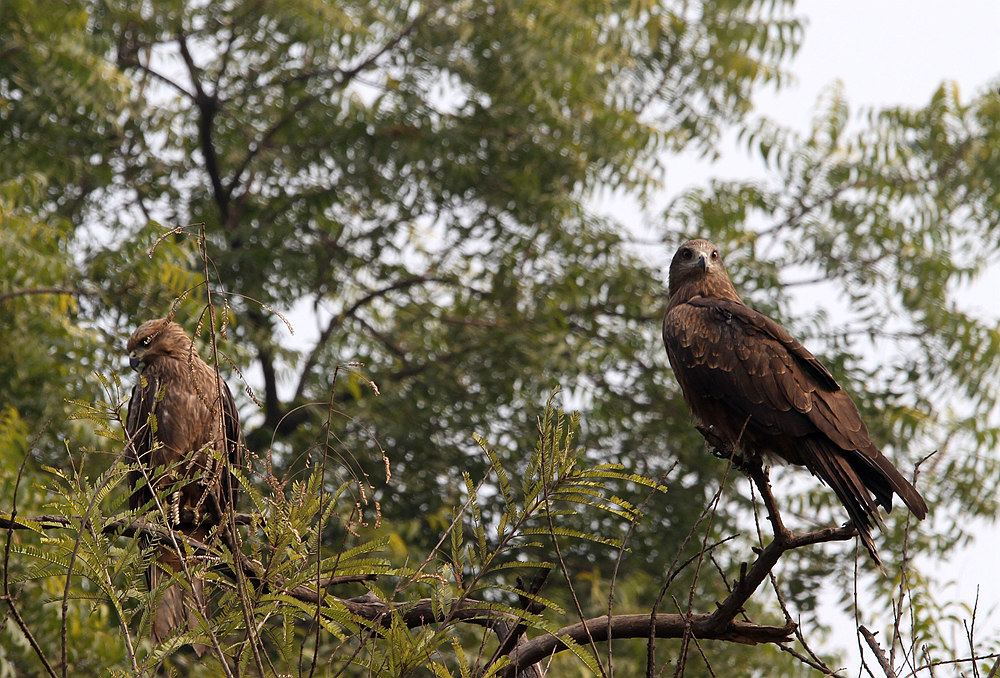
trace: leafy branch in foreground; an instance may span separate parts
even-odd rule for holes
[[[491,571],[497,560],[526,557],[522,549],[542,547],[542,537],[565,537],[595,542],[613,548],[625,548],[622,540],[575,528],[560,521],[577,515],[580,508],[587,507],[614,515],[631,524],[641,516],[638,507],[611,491],[612,483],[629,483],[666,492],[666,487],[637,474],[627,473],[620,464],[602,464],[588,469],[583,462],[583,448],[573,448],[574,433],[579,424],[578,413],[567,415],[552,406],[553,393],[546,406],[543,417],[538,421],[538,439],[533,453],[529,458],[519,487],[515,486],[498,455],[481,436],[475,438],[487,457],[502,503],[496,523],[493,545],[488,550],[489,537],[479,507],[476,488],[467,474],[465,478],[473,524],[471,528],[475,541],[475,552],[483,575]],[[547,563],[520,560],[516,563],[525,567],[552,567]]]
[[[141,516],[124,509],[128,466],[118,459],[86,453],[74,459],[72,472],[48,468],[49,514],[0,516],[11,553],[27,565],[12,581],[16,587],[31,581],[61,582],[62,627],[68,624],[66,610],[75,603],[109,603],[120,628],[120,652],[132,674],[151,675],[163,661],[184,666],[190,658],[175,650],[187,643],[202,643],[215,650],[208,664],[236,676],[253,650],[274,666],[298,663],[306,646],[313,656],[337,656],[369,673],[388,675],[419,666],[443,668],[457,661],[462,671],[500,671],[525,634],[557,635],[565,613],[560,604],[538,594],[554,564],[541,556],[548,540],[583,539],[621,549],[622,542],[583,531],[570,523],[580,506],[608,512],[628,522],[638,519],[638,508],[610,490],[612,483],[630,483],[662,490],[661,486],[609,464],[587,469],[572,442],[577,419],[556,410],[550,401],[538,423],[538,442],[517,485],[498,455],[479,439],[504,504],[495,521],[487,525],[478,502],[486,479],[478,485],[466,474],[467,499],[438,545],[419,567],[393,566],[385,555],[389,534],[365,538],[353,533],[356,506],[346,484],[331,488],[323,474],[326,452],[303,480],[260,482],[244,473],[236,474],[254,511],[233,516],[240,533],[240,550],[234,553],[219,538],[201,542],[169,528],[162,515]],[[209,581],[214,594],[201,612],[201,626],[152,648],[148,646],[149,609],[158,591],[147,592],[143,576],[152,549],[173,546],[195,565],[174,576],[188,585],[197,577]],[[79,415],[99,423],[98,430],[120,446],[120,406],[95,402]],[[67,666],[65,646],[38,648],[38,658],[57,666]],[[354,598],[329,595],[327,588],[367,582],[368,592]],[[563,642],[587,665],[596,670],[593,656],[569,637]],[[437,657],[454,638],[469,646],[444,660]],[[455,632],[458,624],[485,629],[490,638]],[[118,384],[101,380],[112,401]],[[528,587],[515,575],[528,573],[533,579]],[[330,531],[340,534],[340,543],[331,547]],[[44,660],[51,652],[59,652],[60,662]],[[241,575],[251,586],[238,587]],[[14,533],[31,535],[11,541]]]
[[[65,628],[71,604],[108,604],[120,627],[119,653],[123,675],[152,675],[165,662],[196,675],[241,675],[251,663],[304,675],[314,674],[326,656],[328,675],[396,676],[427,669],[437,675],[538,676],[535,665],[567,650],[592,674],[608,674],[598,642],[621,638],[681,638],[683,655],[691,639],[753,644],[790,642],[797,626],[786,614],[784,626],[761,625],[746,618],[745,606],[787,551],[818,543],[852,538],[852,528],[829,528],[798,534],[785,528],[762,470],[751,472],[775,532],[773,540],[759,550],[712,612],[665,613],[641,610],[587,617],[574,591],[575,567],[564,552],[580,539],[624,553],[625,541],[579,526],[593,512],[608,514],[634,527],[642,508],[624,497],[634,487],[662,493],[663,485],[608,464],[588,467],[583,449],[573,445],[578,418],[555,409],[552,396],[537,423],[537,442],[514,483],[512,466],[477,436],[490,471],[477,483],[465,473],[466,498],[430,554],[418,566],[394,565],[386,554],[392,535],[355,533],[357,508],[346,484],[331,487],[326,478],[326,451],[303,480],[258,482],[241,472],[237,475],[254,511],[231,516],[241,535],[236,553],[218,539],[200,542],[165,526],[161,516],[141,516],[122,510],[126,467],[116,458],[105,471],[90,475],[95,457],[83,455],[72,473],[50,469],[51,508],[63,514],[0,516],[0,527],[8,528],[7,550],[28,563],[13,584],[45,579],[60,582],[61,625]],[[158,591],[147,592],[142,582],[151,547],[173,544],[195,565],[175,577],[185,583],[200,577],[211,583],[212,599],[200,610],[201,626],[150,648],[146,640],[150,606]],[[202,643],[213,649],[208,662],[192,663],[189,654],[177,651],[184,643]],[[38,647],[37,656],[46,666],[68,666],[66,649],[59,647],[60,662],[46,658],[52,647]],[[367,590],[362,596],[333,595],[330,588],[363,584]],[[87,415],[114,418],[120,408],[97,405]],[[36,541],[10,541],[15,530],[32,534]],[[499,505],[498,511],[483,511],[486,500]],[[559,571],[562,583],[553,585],[549,574]],[[18,602],[8,598],[8,606],[16,612]]]

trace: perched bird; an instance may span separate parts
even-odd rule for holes
[[[126,458],[134,467],[128,479],[132,492],[129,504],[132,509],[160,510],[166,514],[170,527],[193,539],[206,542],[213,524],[223,526],[224,516],[236,504],[237,484],[229,469],[240,466],[242,441],[238,414],[232,394],[215,369],[201,359],[193,342],[179,324],[160,318],[142,323],[126,342],[130,365],[141,375],[131,394],[126,424]],[[195,577],[188,592],[178,581],[166,587],[155,608],[151,631],[153,644],[196,626],[198,606],[204,609],[204,581]],[[181,553],[167,540],[162,540],[146,575],[151,591],[175,573],[185,571]],[[193,647],[200,656],[207,648],[197,644]],[[166,492],[157,503],[153,495]]]
[[[862,542],[878,566],[882,566],[870,533],[873,524],[881,525],[878,504],[890,511],[894,492],[917,518],[924,519],[928,508],[918,492],[875,446],[854,402],[817,358],[774,321],[744,304],[730,280],[716,245],[702,238],[683,243],[671,261],[669,273],[669,302],[663,325],[663,338],[668,357],[696,426],[750,459],[779,460],[803,466],[831,487],[848,512]]]

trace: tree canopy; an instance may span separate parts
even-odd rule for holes
[[[647,613],[667,571],[708,543],[742,533],[712,555],[732,567],[753,539],[751,502],[733,472],[710,523],[699,522],[726,474],[691,425],[659,339],[669,253],[687,237],[708,237],[723,247],[732,280],[748,302],[778,319],[818,355],[857,401],[873,437],[902,470],[921,462],[919,482],[933,518],[908,530],[898,511],[889,517],[882,553],[889,567],[912,560],[913,635],[936,659],[960,657],[942,622],[955,611],[933,594],[941,576],[932,565],[970,538],[970,519],[996,515],[1000,332],[962,297],[1000,252],[1000,99],[990,90],[969,99],[945,82],[922,108],[876,110],[858,118],[835,87],[826,94],[811,130],[791,131],[754,113],[754,93],[785,84],[789,62],[807,35],[793,1],[526,2],[157,2],[9,0],[0,5],[0,321],[0,482],[21,515],[54,501],[68,516],[89,491],[118,507],[125,496],[116,472],[121,432],[115,426],[131,378],[122,373],[124,339],[142,321],[170,313],[208,347],[217,331],[220,367],[238,396],[256,471],[286,481],[273,496],[312,490],[320,457],[328,494],[341,503],[315,531],[327,549],[378,550],[381,573],[436,552],[444,535],[494,528],[515,518],[499,472],[530,477],[544,405],[558,386],[556,409],[579,410],[580,464],[618,469],[600,476],[601,487],[637,511],[585,503],[565,519],[571,539],[558,556],[576,593],[551,583],[540,593],[584,618],[609,610],[608,581],[617,582],[616,606]],[[608,191],[645,200],[662,191],[665,172],[682,152],[713,157],[723,135],[733,131],[765,170],[760,178],[689,187],[637,238],[638,225],[593,209]],[[782,563],[788,605],[813,622],[820,585],[853,577],[856,562],[842,544],[794,550]],[[843,521],[830,490],[778,469],[791,484],[776,493],[790,521],[807,530]],[[95,625],[111,639],[130,600],[78,581],[69,640]],[[692,672],[775,665],[774,651],[726,648],[687,666]],[[114,639],[106,652],[69,642],[72,674],[97,665],[127,672],[127,648]],[[1,625],[0,667],[43,676],[19,630]],[[35,566],[3,563],[25,594],[62,599],[63,585]],[[47,609],[27,620],[52,656],[60,656],[60,621]],[[712,601],[726,596],[726,580],[684,573],[685,585]],[[881,606],[899,591],[899,581],[872,576],[867,582]],[[645,667],[643,649],[614,656],[621,666]],[[843,314],[813,302],[820,293],[843,306]],[[477,502],[464,531],[455,511]],[[628,532],[628,555],[607,546]],[[677,648],[657,645],[660,663]],[[206,304],[224,320],[211,327]],[[299,666],[285,653],[275,665]]]

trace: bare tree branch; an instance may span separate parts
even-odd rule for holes
[[[371,290],[332,318],[323,330],[320,335],[302,368],[300,380],[297,386],[293,401],[300,399],[303,395],[308,379],[313,373],[321,352],[326,346],[334,331],[348,318],[352,317],[364,306],[395,291],[428,282],[447,282],[447,280],[426,275],[417,275],[399,280],[382,288]]]
[[[680,637],[687,627],[696,638],[726,640],[748,644],[788,642],[795,627],[794,622],[780,628],[733,620],[779,558],[787,550],[822,542],[849,539],[854,535],[853,528],[839,526],[802,534],[787,533],[782,539],[776,539],[761,552],[753,566],[737,581],[730,596],[712,614],[657,614],[653,619],[647,614],[603,616],[566,627],[553,636],[543,636],[518,646],[511,653],[512,662],[516,656],[521,667],[535,663],[548,654],[566,648],[559,637],[577,639],[586,627],[595,629],[594,640],[648,636],[651,630],[658,637]],[[370,595],[355,599],[334,598],[347,609],[363,619],[387,625],[392,614],[399,613],[407,626],[419,626],[453,619],[491,627],[498,622],[506,622],[516,628],[524,621],[516,615],[497,611],[493,604],[473,599],[455,601],[441,614],[431,599],[394,603],[379,600]],[[126,517],[107,519],[93,528],[100,531],[128,536],[147,535],[163,539],[172,535],[194,549],[208,552],[211,546],[168,528],[140,518]],[[48,514],[27,518],[9,515],[0,517],[0,528],[22,529],[74,528],[80,525],[81,517]],[[319,583],[323,586],[374,579],[374,574],[324,577]],[[297,598],[311,602],[323,594],[314,587],[297,586],[285,591]],[[235,514],[234,521],[238,524],[248,524],[255,518],[250,514]],[[260,577],[258,566],[243,559],[250,577]],[[275,588],[283,588],[285,582],[273,582]],[[181,519],[191,518],[184,512]]]
[[[875,637],[875,634],[869,630],[865,625],[860,625],[859,630],[866,641],[869,647],[875,655],[881,667],[887,678],[896,678],[896,674],[885,654]]]
[[[651,634],[658,638],[681,638],[688,632],[695,638],[723,640],[751,645],[763,643],[782,643],[791,641],[795,625],[793,621],[780,628],[735,620],[720,628],[714,614],[683,614],[661,613],[655,616],[652,623],[649,614],[623,614],[610,617],[603,615],[561,629],[554,634],[541,636],[519,646],[510,654],[511,664],[504,676],[512,677],[516,670],[536,663],[555,653],[569,648],[563,639],[570,639],[580,644],[588,643],[591,635],[595,641],[629,638],[648,638]]]
[[[562,629],[554,634],[539,637],[521,645],[511,652],[511,666],[505,675],[511,678],[518,669],[538,662],[555,652],[568,649],[562,638],[569,638],[581,644],[595,640],[638,637],[712,639],[749,644],[790,642],[797,625],[791,620],[783,627],[765,626],[734,619],[742,612],[744,605],[768,576],[780,558],[786,551],[818,543],[851,539],[856,533],[854,526],[832,527],[801,534],[794,533],[784,527],[766,476],[760,465],[751,465],[747,469],[762,495],[776,533],[772,542],[762,549],[751,567],[743,568],[729,595],[712,614],[655,614],[602,616]]]
[[[448,601],[426,598],[413,601],[385,601],[371,592],[357,598],[341,598],[326,592],[331,585],[375,579],[377,574],[321,577],[317,570],[306,583],[297,584],[285,577],[268,577],[266,567],[236,549],[231,558],[216,547],[144,518],[128,515],[91,522],[85,516],[43,515],[27,518],[14,514],[0,515],[0,530],[69,528],[122,536],[148,535],[177,548],[192,548],[201,553],[224,554],[223,563],[215,568],[228,579],[243,577],[261,590],[277,591],[311,604],[342,606],[368,634],[376,635],[395,622],[411,628],[435,624],[470,623],[493,630],[500,644],[486,666],[493,665],[506,655],[511,662],[502,674],[505,678],[525,678],[538,675],[535,665],[573,645],[588,645],[614,639],[676,638],[694,642],[716,640],[752,645],[762,643],[785,644],[794,640],[797,624],[786,615],[785,626],[763,625],[747,620],[744,608],[785,552],[818,543],[851,539],[857,532],[852,525],[795,533],[784,526],[765,471],[757,460],[734,457],[729,448],[715,447],[715,453],[732,458],[735,465],[749,476],[760,492],[774,533],[772,541],[757,551],[753,564],[740,566],[738,579],[726,585],[730,592],[712,613],[696,613],[689,610],[671,613],[610,614],[580,620],[557,631],[525,640],[525,634],[533,625],[523,614],[498,604],[463,596]],[[547,569],[539,573],[528,587],[522,587],[521,607],[530,616],[541,612],[533,598],[544,584]],[[248,525],[260,519],[257,515],[242,513],[227,518],[226,525]],[[872,638],[867,637],[889,678],[896,677]],[[189,510],[180,515],[180,522],[212,524]],[[702,432],[711,446],[714,439],[711,429]],[[9,606],[15,607],[5,591]]]

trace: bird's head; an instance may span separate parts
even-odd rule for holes
[[[680,246],[672,259],[669,270],[669,292],[672,299],[683,288],[687,288],[686,296],[690,298],[699,295],[734,299],[738,301],[739,297],[730,281],[717,246],[708,240],[696,239],[687,241]]]
[[[185,334],[180,326],[165,318],[158,318],[144,323],[137,328],[127,341],[127,348],[130,367],[140,373],[157,356],[169,353],[172,345],[171,338],[178,333],[186,338]]]
[[[724,271],[724,267],[717,246],[711,242],[703,239],[688,240],[680,246],[672,259],[669,271],[670,286],[671,290],[680,285],[699,279],[708,275],[715,269],[720,268]]]

